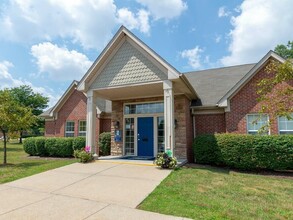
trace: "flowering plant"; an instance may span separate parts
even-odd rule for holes
[[[93,160],[94,160],[94,158],[91,152],[91,147],[89,146],[85,146],[85,148],[80,150],[75,150],[74,152],[74,156],[75,158],[79,158],[80,160],[80,162],[85,163],[89,162]]]
[[[158,154],[155,160],[154,159],[154,164],[161,167],[162,168],[169,168],[173,169],[176,168],[177,164],[177,159],[174,157],[169,156],[167,153],[158,153]]]

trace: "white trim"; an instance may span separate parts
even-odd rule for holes
[[[260,116],[264,115],[267,116],[267,122],[269,125],[269,114],[265,113],[266,114],[254,113],[248,113],[250,114],[246,114],[246,133],[249,134],[248,123],[249,125],[248,120],[248,116]],[[270,127],[268,129],[268,134],[266,135],[270,135],[271,134]],[[255,131],[254,129],[252,132],[256,132]],[[257,132],[258,132],[258,130],[256,131]]]
[[[64,137],[75,137],[75,121],[73,120],[66,120],[65,122]],[[73,122],[73,131],[67,131],[67,123],[69,122]],[[73,136],[66,136],[66,134],[73,134]]]
[[[49,114],[49,116],[53,117],[54,116],[54,112],[59,108],[62,103],[64,104],[71,95],[74,90],[73,91],[71,90],[75,87],[77,87],[78,83],[78,82],[74,80],[70,85],[65,92],[58,101],[55,105],[51,110]],[[57,118],[57,114],[55,118],[56,120]]]
[[[87,133],[86,129],[86,126],[87,122],[86,124],[86,119],[82,120],[78,120],[78,137],[86,137],[86,131]],[[80,131],[80,122],[85,122],[85,131]],[[81,133],[85,135],[80,135]]]
[[[279,116],[277,117],[278,123],[278,134],[280,135],[284,135],[280,133],[282,132],[280,131],[289,132],[293,132],[293,130],[280,130],[280,117],[285,117],[283,116]],[[293,113],[290,113],[291,117],[293,117]],[[293,119],[291,120],[286,120],[289,121],[293,121]]]
[[[239,81],[217,102],[220,108],[221,107],[227,107],[226,111],[230,111],[230,99],[234,97],[234,96],[243,86],[247,84],[254,75],[265,65],[266,65],[269,59],[269,58],[273,58],[282,63],[286,62],[285,61],[285,60],[274,52],[273,51],[269,51],[250,71]]]

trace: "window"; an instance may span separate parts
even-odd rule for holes
[[[164,136],[164,118],[162,115],[161,117],[157,117],[158,132],[157,136],[158,140],[158,153],[163,152],[165,151]]]
[[[290,114],[291,118],[291,119],[286,118],[288,117],[283,116],[279,116],[278,118],[278,122],[279,134],[293,134],[293,113]]]
[[[86,121],[79,121],[79,131],[78,136],[86,136]]]
[[[125,155],[134,155],[134,118],[125,118]]]
[[[66,137],[74,137],[74,128],[75,124],[74,121],[66,121],[65,136]]]
[[[267,125],[268,125],[269,120],[268,119],[268,115],[254,114],[249,114],[251,115],[247,115],[247,133],[250,134],[258,134],[261,128],[265,129],[264,134],[269,134]]]
[[[160,102],[156,102],[158,103],[147,103],[135,104],[131,104],[125,105],[124,114],[146,114],[159,113],[163,113],[164,111],[164,103]]]

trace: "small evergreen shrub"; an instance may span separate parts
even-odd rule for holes
[[[74,138],[72,142],[72,146],[73,150],[80,150],[84,148],[86,144],[86,140],[85,137],[78,137]]]
[[[173,169],[176,168],[177,164],[177,159],[175,157],[171,157],[166,153],[158,153],[156,159],[154,160],[154,164],[161,167],[162,168],[168,169],[169,168]]]
[[[105,156],[110,155],[111,145],[111,133],[109,132],[104,132],[99,135],[99,147],[100,155]]]
[[[73,138],[57,138],[56,141],[56,145],[57,147],[56,152],[56,156],[59,157],[69,157],[73,156],[73,150],[72,146],[73,142]]]
[[[37,154],[37,155],[42,156],[46,156],[47,154],[47,152],[45,148],[45,144],[46,138],[42,137],[37,137],[39,138],[34,138],[35,142],[35,147]]]
[[[37,154],[36,148],[35,145],[35,138],[28,138],[24,140],[23,145],[24,151],[31,156],[36,156]]]
[[[259,169],[280,170],[293,169],[293,135],[270,135],[264,136],[256,135],[222,134],[217,134],[215,135],[204,135],[196,137],[194,143],[194,150],[196,163],[216,165],[221,165],[244,170],[255,170]]]

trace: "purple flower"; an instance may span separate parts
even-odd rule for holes
[[[91,147],[89,146],[85,146],[84,150],[89,153],[91,151]]]

